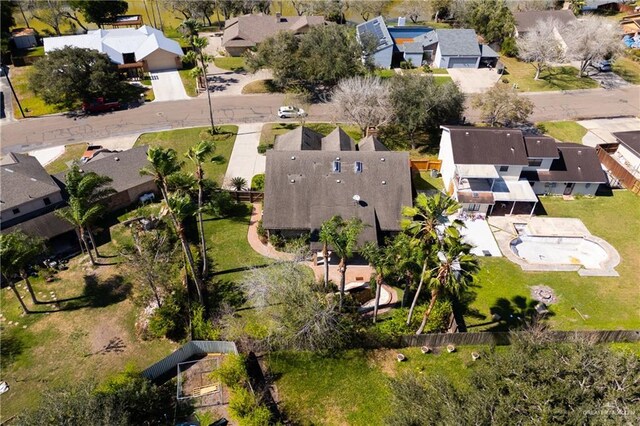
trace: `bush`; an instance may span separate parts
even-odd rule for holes
[[[409,309],[407,308],[396,309],[392,310],[391,315],[378,323],[373,327],[381,340],[396,339],[402,335],[413,334],[418,328],[422,320],[424,313],[428,307],[428,301],[421,305],[416,307],[413,314],[411,324],[407,327],[406,320]],[[426,325],[424,332],[427,333],[444,331],[448,324],[449,317],[452,311],[451,302],[447,300],[438,300],[434,306]]]
[[[205,318],[205,311],[202,305],[196,304],[192,310],[192,319],[191,323],[194,340],[218,340],[220,336],[219,330],[215,329],[211,321]]]
[[[243,355],[229,354],[225,356],[218,369],[211,373],[211,378],[214,380],[219,380],[226,386],[232,388],[243,387],[248,381],[248,375],[245,364],[245,358]]]
[[[275,234],[271,234],[268,239],[269,243],[275,248],[277,249],[281,249],[284,247],[285,241],[280,235]]]
[[[273,147],[273,143],[266,144],[262,143],[260,143],[257,149],[259,154],[263,154],[267,152],[265,151],[272,149]]]
[[[266,231],[263,226],[263,222],[261,218],[257,224],[256,230],[259,238],[262,243],[265,244],[268,242],[268,236]]]
[[[263,174],[259,174],[254,176],[253,177],[251,183],[251,190],[256,191],[263,191],[264,189],[265,175]]]
[[[503,78],[502,77],[501,82],[505,84],[509,84],[509,80],[507,78]]]
[[[509,57],[515,57],[518,55],[518,51],[516,42],[514,38],[512,37],[506,37],[503,41],[501,47],[501,53]]]
[[[161,307],[155,310],[149,321],[148,331],[157,337],[166,337],[175,341],[180,341],[186,337],[188,328],[188,311],[185,291],[181,289],[177,289],[166,297]]]
[[[267,407],[260,405],[258,398],[251,392],[244,388],[235,388],[229,401],[229,413],[232,418],[237,421],[240,426],[266,426],[270,424],[271,418],[271,414]]]
[[[422,68],[425,73],[432,73],[433,71],[428,63],[425,63]]]
[[[404,61],[400,62],[400,68],[403,69],[412,69],[414,68],[412,62],[410,61]]]

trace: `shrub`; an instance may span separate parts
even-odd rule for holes
[[[251,190],[256,191],[263,191],[264,189],[265,175],[263,174],[259,174],[254,176],[253,177],[251,183]]]
[[[507,78],[503,78],[502,77],[501,82],[505,84],[509,84],[509,80]]]
[[[545,134],[547,131],[547,129],[545,125],[541,123],[535,125],[536,129],[541,133],[539,134]]]
[[[518,55],[518,51],[516,42],[514,38],[512,37],[506,37],[503,41],[501,47],[501,53],[509,57],[515,57]]]
[[[425,63],[422,68],[425,73],[432,73],[433,71],[428,63]]]
[[[415,333],[421,322],[424,313],[428,307],[428,303],[415,307],[411,323],[408,327],[406,324],[406,320],[409,308],[394,309],[390,316],[375,324],[375,331],[383,341],[387,339],[395,339],[403,335]],[[450,315],[452,311],[451,302],[447,300],[438,300],[434,306],[426,325],[424,333],[437,332],[443,331],[447,326]]]
[[[229,401],[229,413],[232,418],[237,421],[240,426],[266,426],[270,424],[271,420],[271,414],[267,407],[261,405],[257,397],[251,392],[244,388],[235,388]]]
[[[232,388],[243,387],[248,381],[248,375],[245,364],[245,358],[243,355],[235,354],[229,354],[225,356],[218,369],[211,373],[211,378],[214,380],[219,380],[226,386]]]
[[[215,329],[211,321],[205,318],[205,311],[202,305],[197,304],[192,310],[192,317],[191,324],[193,335],[193,339],[198,340],[217,340],[221,337],[219,331]]]
[[[400,62],[400,68],[403,69],[412,69],[414,68],[412,62],[410,61],[404,61]]]
[[[267,143],[269,144],[261,143],[260,142],[257,149],[259,154],[263,154],[267,152],[265,151],[272,149],[273,147],[273,143]]]
[[[178,289],[166,297],[161,307],[155,310],[149,321],[149,325],[148,329],[150,333],[157,337],[166,337],[172,340],[177,341],[181,340],[186,337],[188,326],[187,317],[188,310],[184,290]]]
[[[260,240],[265,245],[268,241],[268,236],[266,231],[263,226],[263,222],[262,219],[258,221],[256,229],[257,234]]]
[[[275,234],[271,234],[268,239],[269,243],[276,249],[280,249],[284,247],[285,241],[280,235]]]

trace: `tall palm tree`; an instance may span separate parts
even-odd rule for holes
[[[459,203],[443,193],[440,192],[430,197],[422,193],[418,195],[414,201],[414,207],[403,207],[402,214],[405,218],[402,222],[403,230],[412,237],[412,249],[421,250],[425,253],[429,251],[431,246],[439,240],[439,228],[441,228],[446,220],[446,216],[455,213],[460,207]],[[407,325],[409,325],[423,285],[429,260],[429,256],[425,255],[423,261],[419,284],[408,313],[407,321]],[[462,226],[462,222],[454,221],[453,226]]]
[[[411,242],[411,237],[405,233],[400,233],[388,244],[394,259],[394,268],[398,276],[403,277],[405,284],[403,297],[401,303],[401,307],[407,306],[411,287],[414,283],[415,277],[419,276],[421,271],[425,254],[422,250],[415,250]]]
[[[319,240],[323,243],[323,247],[322,251],[324,262],[324,286],[325,290],[328,286],[329,276],[329,252],[328,247],[333,237],[337,232],[336,227],[336,221],[329,220],[323,223],[319,232]]]
[[[328,237],[328,243],[336,254],[340,259],[338,269],[341,275],[340,284],[340,308],[341,310],[344,297],[347,262],[352,256],[357,247],[357,240],[364,227],[361,220],[357,218],[352,218],[345,222],[340,216],[334,216],[328,221],[335,222],[329,226],[333,230]]]
[[[376,323],[378,312],[381,293],[381,288],[387,275],[394,269],[395,263],[395,254],[392,246],[381,247],[374,243],[370,242],[363,246],[360,250],[361,255],[373,266],[376,272],[376,290],[374,300],[374,305],[373,322]]]
[[[180,171],[182,166],[181,162],[179,162],[177,152],[171,148],[165,149],[161,147],[150,147],[147,152],[147,159],[150,165],[140,170],[140,174],[153,177],[156,184],[160,190],[164,200],[166,202],[169,192],[168,177]]]
[[[426,325],[428,319],[438,297],[443,294],[452,295],[458,295],[466,290],[473,281],[474,274],[478,272],[479,268],[477,257],[470,253],[471,246],[462,242],[458,230],[450,226],[448,230],[449,235],[445,237],[440,245],[440,250],[436,251],[437,266],[433,268],[429,284],[431,291],[431,297],[429,305],[423,316],[422,321],[416,333],[417,335],[422,334]]]
[[[202,277],[207,277],[208,271],[207,251],[206,240],[203,221],[203,205],[204,183],[204,173],[202,165],[215,151],[215,145],[209,141],[202,141],[189,148],[185,156],[190,159],[195,166],[195,176],[198,189],[197,213],[198,228],[200,239],[200,247],[202,262]]]
[[[8,234],[0,235],[0,262],[2,265],[2,270],[17,298],[18,298],[25,313],[29,312],[23,300],[21,299],[13,281],[13,276],[18,275],[24,280],[34,305],[40,303],[37,299],[29,279],[28,268],[36,257],[43,254],[46,250],[45,244],[43,239],[26,235],[22,231],[18,230]]]
[[[208,46],[209,42],[207,38],[194,35],[190,38],[190,43],[193,49],[184,56],[187,61],[194,61],[199,62],[199,69],[194,70],[197,76],[201,76],[203,79],[208,98],[208,102],[211,128],[211,134],[216,134],[216,129],[214,124],[213,113],[211,98],[211,92],[209,89],[207,82],[208,63],[213,62],[213,57],[205,53],[204,49]]]

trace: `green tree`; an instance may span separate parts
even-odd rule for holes
[[[190,62],[199,62],[199,67],[193,70],[196,76],[202,79],[203,84],[207,94],[207,95],[211,128],[210,130],[212,135],[216,133],[217,131],[214,124],[213,111],[211,97],[211,92],[209,89],[207,77],[209,63],[213,62],[213,57],[205,52],[205,49],[209,43],[208,39],[204,37],[192,36],[190,42],[193,49],[185,55],[185,59]]]
[[[501,42],[507,37],[512,36],[515,26],[515,19],[505,0],[474,0],[464,3],[467,10],[464,15],[465,19],[465,24],[474,29],[483,36],[487,43]]]
[[[347,266],[347,262],[353,255],[357,247],[358,238],[364,227],[361,220],[357,218],[352,218],[347,221],[343,220],[340,216],[334,216],[327,222],[331,222],[325,227],[328,231],[324,233],[323,237],[336,255],[340,258],[338,269],[341,275],[340,284],[340,307],[341,309],[344,296]],[[322,227],[326,226],[324,222]]]
[[[394,250],[392,245],[381,247],[372,242],[368,242],[361,248],[360,253],[375,269],[375,276],[376,286],[374,300],[373,322],[376,324],[382,287],[386,278],[394,268],[395,262]]]
[[[472,107],[478,109],[480,112],[482,120],[492,126],[500,125],[505,126],[510,126],[525,123],[533,111],[534,105],[532,101],[516,92],[517,91],[506,84],[499,83],[481,95],[475,95],[471,100]]]
[[[405,283],[403,298],[401,302],[401,307],[408,305],[408,301],[410,294],[410,290],[414,283],[416,277],[420,276],[421,271],[425,254],[422,250],[414,250],[410,236],[405,233],[399,233],[391,243],[391,248],[394,259],[394,264],[395,274],[400,280],[403,279]]]
[[[246,188],[247,184],[247,180],[242,177],[235,177],[231,179],[230,184],[232,188],[236,191],[241,191]]]
[[[252,73],[264,68],[269,68],[272,72],[274,79],[274,84],[283,87],[297,81],[301,78],[300,71],[300,64],[297,57],[297,53],[300,39],[291,32],[281,31],[261,42],[258,46],[255,52],[247,51],[245,54],[245,62],[247,69]]]
[[[402,210],[403,219],[402,224],[403,230],[412,237],[411,245],[413,250],[420,250],[424,252],[422,268],[420,275],[420,281],[408,313],[407,322],[408,326],[411,322],[411,318],[416,305],[418,301],[423,284],[427,274],[427,268],[433,257],[428,255],[434,248],[438,241],[440,236],[438,228],[442,226],[446,220],[446,216],[454,213],[461,207],[456,201],[445,194],[440,192],[430,197],[422,193],[417,196],[412,207],[405,206]],[[454,221],[452,226],[460,226],[462,222]]]
[[[81,101],[99,97],[119,97],[123,92],[116,69],[106,54],[94,50],[67,46],[50,52],[44,57],[33,65],[33,71],[29,76],[29,87],[48,104],[54,104],[66,107],[71,107]]]
[[[0,234],[0,262],[2,265],[2,273],[5,277],[21,305],[25,313],[29,312],[24,302],[17,291],[13,277],[17,274],[24,280],[32,300],[34,304],[41,303],[37,300],[29,279],[28,268],[36,258],[46,252],[44,241],[40,238],[29,236],[18,230],[8,234]]]
[[[12,27],[16,24],[13,14],[16,4],[12,1],[8,1],[2,3],[2,8],[0,8],[0,26],[1,48],[1,53],[4,55],[10,51],[9,46],[9,40],[11,35],[10,31]]]
[[[128,9],[128,4],[126,1],[118,0],[74,0],[67,2],[72,9],[78,11],[82,14],[87,22],[94,23],[98,25],[101,28],[104,23],[113,21],[117,16],[125,14]]]

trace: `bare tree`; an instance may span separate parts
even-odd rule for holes
[[[565,30],[565,38],[570,58],[580,62],[579,76],[583,76],[591,62],[609,58],[620,52],[623,47],[621,39],[621,31],[618,23],[613,20],[600,16],[591,15],[569,24]]]
[[[393,117],[393,108],[390,97],[390,89],[389,84],[377,77],[354,77],[341,80],[338,84],[333,93],[333,101],[340,113],[351,121],[358,125],[363,133],[369,127],[377,127],[389,123]]]
[[[432,14],[431,12],[432,8],[431,2],[428,0],[410,0],[402,2],[401,13],[405,16],[409,18],[413,23],[417,23],[420,17],[430,18]]]
[[[380,16],[385,8],[389,2],[388,0],[357,0],[349,3],[349,7],[355,12],[361,16],[363,20],[367,21],[371,17]]]
[[[514,12],[535,11],[539,11],[550,10],[554,9],[556,1],[554,0],[507,0],[508,7]]]
[[[528,117],[533,111],[533,103],[528,99],[518,94],[515,90],[506,84],[499,83],[486,92],[472,97],[472,107],[480,110],[482,120],[492,126],[501,125],[508,126],[526,122]]]
[[[564,57],[564,49],[557,28],[561,27],[558,21],[552,19],[548,19],[543,21],[539,21],[533,28],[517,40],[518,54],[523,61],[530,62],[534,65],[536,71],[534,79],[538,80],[542,69],[552,62],[561,62]]]

